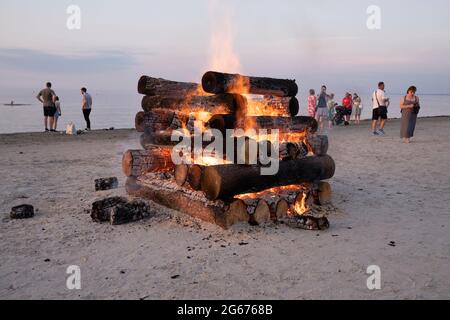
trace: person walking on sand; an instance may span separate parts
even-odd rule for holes
[[[54,123],[53,128],[56,133],[57,130],[57,125],[59,117],[62,115],[61,110],[61,108],[59,98],[57,95],[55,98],[55,105],[56,111],[54,117]]]
[[[86,129],[84,130],[88,131],[91,130],[90,115],[92,108],[92,98],[91,96],[88,92],[87,94],[87,90],[85,87],[81,88],[82,100],[82,110],[86,124]]]
[[[401,125],[400,136],[404,143],[410,143],[410,140],[414,135],[415,128],[418,115],[420,108],[420,100],[416,93],[417,89],[414,85],[408,88],[406,96],[402,97],[400,103],[401,115]]]
[[[44,121],[45,131],[48,132],[49,130],[49,126],[47,125],[50,125],[50,131],[54,131],[53,126],[54,121],[54,117],[56,110],[55,104],[54,103],[54,99],[56,96],[55,92],[51,89],[52,84],[49,82],[46,83],[46,88],[42,89],[38,94],[36,97],[43,105]]]
[[[308,108],[308,112],[309,116],[315,118],[316,113],[317,99],[316,94],[315,96],[315,91],[314,89],[310,89],[309,92],[310,94],[307,100]]]
[[[353,109],[355,125],[356,124],[360,125],[360,121],[362,109],[362,101],[360,97],[359,97],[357,93],[354,93],[353,98]]]
[[[379,82],[378,89],[374,92],[372,96],[373,108],[372,123],[372,127],[373,135],[385,135],[384,128],[387,118],[388,108],[390,101],[388,97],[386,97],[385,90],[385,86],[384,82]]]
[[[327,119],[328,115],[327,103],[330,97],[326,92],[327,88],[324,84],[321,88],[321,92],[318,97],[316,113],[316,119],[318,122],[320,130],[323,130],[324,125],[324,121],[328,120]]]

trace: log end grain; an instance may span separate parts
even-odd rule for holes
[[[122,170],[125,175],[125,176],[130,177],[132,174],[133,156],[131,150],[127,150],[123,155],[122,160]]]

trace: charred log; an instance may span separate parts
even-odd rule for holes
[[[332,158],[328,156],[322,156],[320,157],[309,157],[290,161],[280,162],[278,172],[273,175],[261,175],[261,166],[255,165],[248,166],[244,165],[223,165],[206,167],[203,173],[201,183],[202,189],[205,193],[207,198],[211,200],[222,199],[227,199],[239,194],[252,193],[268,189],[277,186],[282,186],[329,179],[334,176],[335,164]]]
[[[270,95],[282,97],[293,97],[297,95],[298,91],[298,87],[294,80],[288,80],[268,78],[243,76],[238,74],[231,74],[209,71],[204,74],[202,80],[202,87],[205,92],[217,94],[222,93],[254,94],[263,95]]]
[[[127,176],[138,176],[145,173],[152,172],[165,172],[170,171],[174,169],[174,165],[171,158],[171,148],[167,147],[154,147],[143,150],[129,150],[124,153],[122,161],[122,165],[123,173]]]

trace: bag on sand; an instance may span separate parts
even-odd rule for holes
[[[66,134],[71,135],[77,135],[77,132],[75,126],[73,122],[71,122],[67,125],[66,130]]]

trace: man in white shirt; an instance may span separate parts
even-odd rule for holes
[[[378,89],[373,93],[372,97],[373,107],[372,126],[372,130],[374,135],[385,135],[384,128],[387,118],[387,109],[389,105],[389,98],[385,94],[385,85],[383,81],[378,84]]]
[[[91,128],[90,118],[89,118],[92,108],[92,98],[90,94],[88,92],[87,94],[87,89],[83,87],[81,90],[82,98],[82,110],[86,123],[86,130],[90,130]]]

